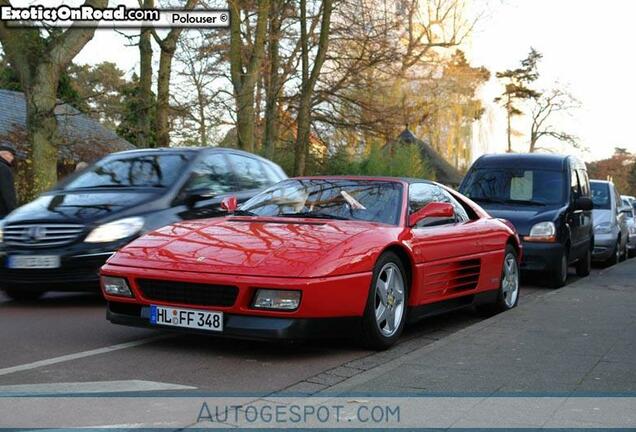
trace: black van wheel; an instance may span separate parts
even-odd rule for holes
[[[591,271],[591,252],[588,247],[584,256],[579,259],[576,265],[576,272],[577,276],[581,277],[585,277],[589,275]]]
[[[15,288],[8,287],[3,289],[4,293],[10,298],[15,301],[22,302],[33,301],[38,299],[45,293],[41,291],[26,290]]]
[[[558,288],[563,287],[566,283],[568,275],[568,256],[566,252],[563,252],[559,260],[559,264],[557,268],[553,272],[550,276],[549,286],[553,288]]]

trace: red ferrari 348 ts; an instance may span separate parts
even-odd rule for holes
[[[398,339],[407,321],[469,305],[490,311],[503,311],[517,306],[519,292],[520,241],[512,225],[491,217],[476,204],[452,190],[433,182],[415,179],[348,177],[305,177],[282,181],[249,200],[237,210],[234,198],[223,201],[228,213],[225,217],[176,223],[140,237],[111,257],[101,271],[102,290],[108,302],[107,318],[113,323],[169,329],[182,329],[237,337],[302,339],[311,337],[360,335],[367,346],[379,349],[387,348]]]

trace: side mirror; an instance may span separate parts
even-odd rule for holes
[[[221,208],[227,212],[231,214],[237,209],[238,205],[237,197],[232,195],[224,198],[221,203]]]
[[[190,190],[185,193],[185,201],[190,205],[194,205],[195,202],[213,198],[217,195],[214,191],[206,188],[198,188]]]
[[[410,215],[408,222],[410,227],[417,225],[421,221],[427,218],[446,219],[454,218],[455,214],[453,206],[449,203],[439,202],[432,202]]]
[[[574,205],[575,210],[579,210],[588,211],[593,209],[593,200],[587,197],[580,197],[575,200]]]

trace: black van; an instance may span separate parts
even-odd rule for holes
[[[247,200],[263,189],[287,177],[281,168],[272,162],[252,154],[236,150],[216,148],[163,148],[127,151],[109,155],[90,167],[62,181],[52,190],[12,212],[0,223],[0,287],[9,297],[20,300],[36,299],[46,291],[69,291],[98,290],[98,270],[112,253],[144,232],[182,220],[219,216],[220,203],[224,195],[236,195],[240,203]]]
[[[496,155],[484,155],[475,161],[460,186],[460,192],[474,200],[495,217],[506,219],[513,223],[520,235],[523,245],[522,270],[545,272],[552,287],[561,287],[566,283],[568,266],[575,263],[577,275],[586,277],[590,272],[592,251],[594,246],[590,185],[585,164],[574,156],[535,154],[500,154]]]

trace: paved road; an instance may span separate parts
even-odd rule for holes
[[[112,325],[105,320],[103,301],[97,295],[49,294],[33,304],[17,304],[0,295],[0,390],[6,385],[143,380],[158,383],[183,385],[211,391],[253,392],[259,394],[267,394],[281,389],[314,391],[322,389],[465,328],[483,319],[469,309],[426,320],[408,328],[400,344],[388,351],[378,354],[360,349],[350,341],[337,340],[291,345],[287,344],[216,339],[211,337],[166,333]],[[527,302],[552,291],[533,285],[531,280],[522,287],[521,302]],[[572,275],[570,283],[577,279]]]

